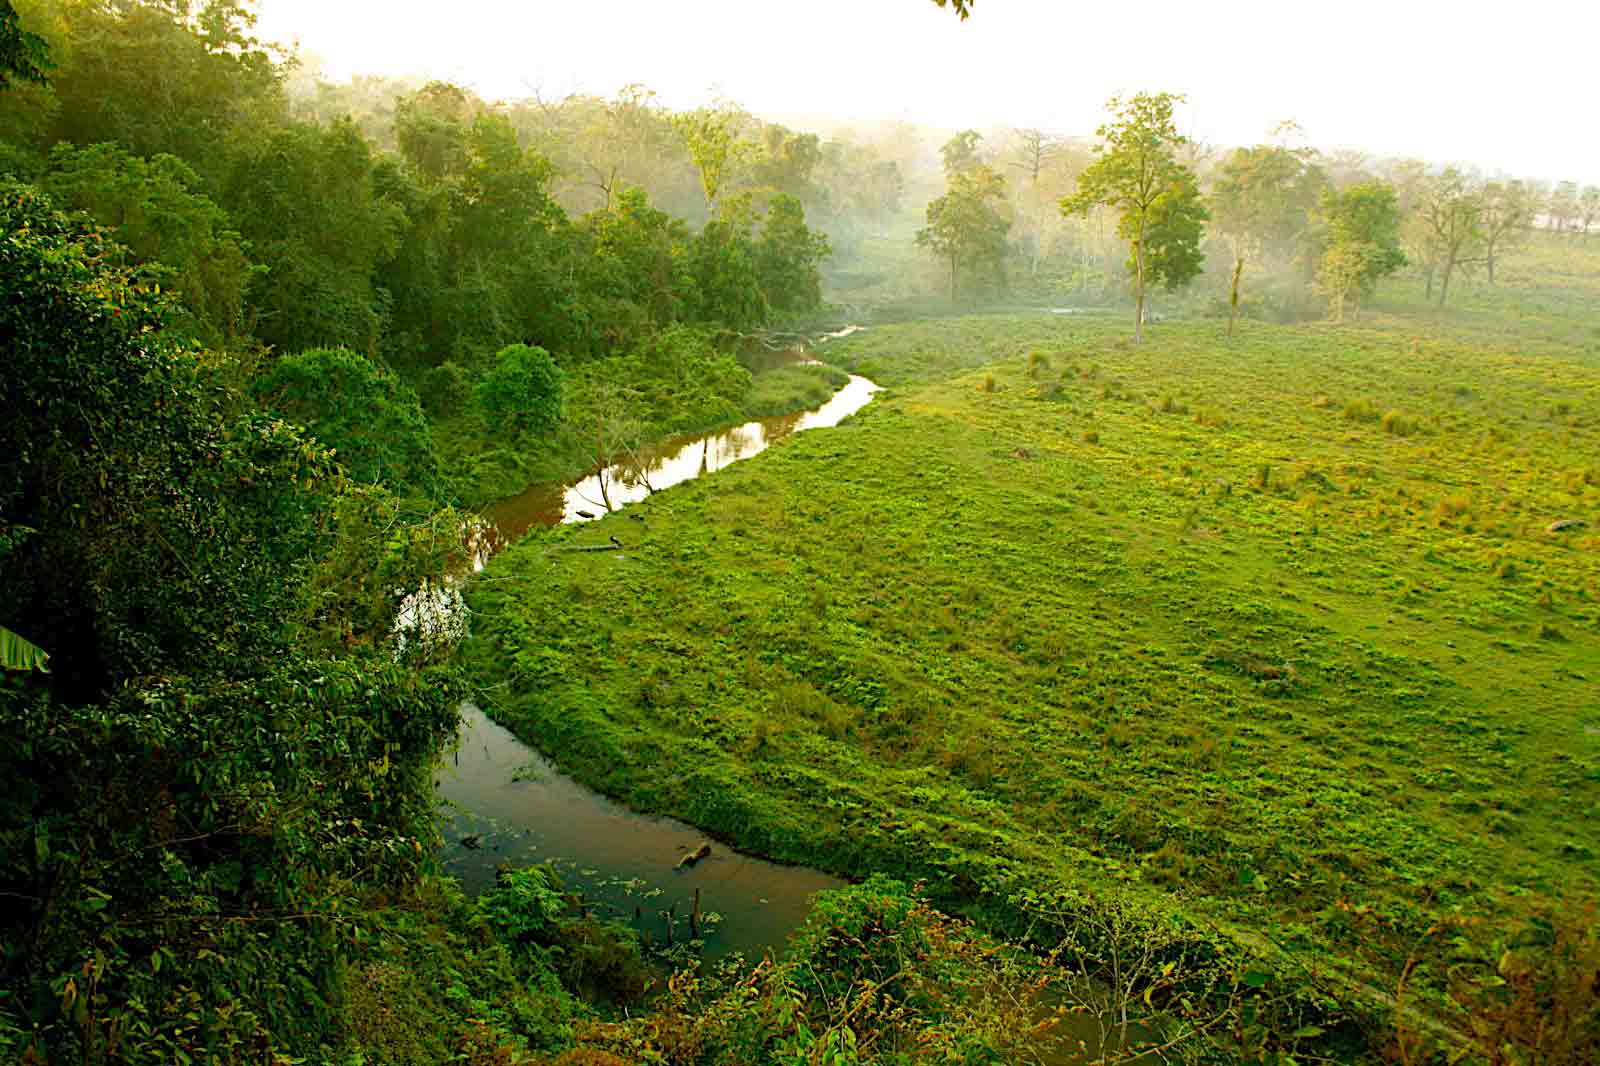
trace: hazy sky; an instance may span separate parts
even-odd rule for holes
[[[1067,133],[1092,133],[1107,97],[1116,91],[1163,90],[1188,93],[1187,132],[1213,144],[1255,143],[1279,120],[1295,118],[1318,148],[1355,147],[1377,154],[1408,154],[1531,176],[1600,184],[1600,100],[1591,59],[1600,40],[1600,5],[1591,0],[1536,0],[1489,4],[1479,0],[1345,0],[1335,5],[1304,0],[1108,3],[1097,0],[977,0],[974,17],[965,24],[927,0],[346,0],[260,0],[260,35],[315,53],[335,79],[358,73],[420,74],[456,81],[492,98],[591,92],[607,96],[629,81],[648,85],[671,107],[693,106],[719,93],[764,116],[833,114],[847,118],[903,118],[938,127],[1034,126]]]

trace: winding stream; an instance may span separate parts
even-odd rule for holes
[[[690,940],[689,919],[699,890],[703,957],[715,958],[737,952],[753,957],[780,946],[807,913],[812,894],[842,883],[814,869],[778,865],[711,842],[711,854],[691,867],[678,868],[680,859],[707,841],[704,833],[682,822],[639,814],[581,785],[469,703],[463,705],[458,747],[435,771],[446,868],[472,892],[492,885],[500,864],[555,863],[567,891],[593,912],[633,923],[656,947]],[[784,437],[810,429],[834,426],[866,405],[879,386],[854,375],[828,402],[813,410],[751,422],[707,435],[676,438],[575,482],[541,484],[483,509],[490,528],[486,550],[476,565],[536,527],[592,520],[661,490],[758,454]]]

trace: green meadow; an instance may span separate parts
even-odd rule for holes
[[[466,652],[491,713],[590,783],[643,809],[681,816],[746,849],[856,877],[881,872],[925,882],[934,900],[978,915],[991,930],[1044,943],[1117,902],[1199,931],[1254,967],[1249,974],[1323,998],[1327,1019],[1372,1015],[1396,998],[1441,1006],[1455,974],[1572,915],[1600,879],[1600,321],[1556,291],[1522,322],[1486,295],[1443,317],[1399,301],[1353,325],[1246,323],[1232,344],[1214,320],[1162,323],[1136,348],[1122,315],[980,314],[877,327],[829,348],[827,358],[887,386],[876,402],[837,430],[798,435],[761,456],[595,524],[536,536],[500,557],[470,593],[474,633]],[[611,536],[627,545],[619,554],[557,551]],[[1477,316],[1500,325],[1475,344]]]

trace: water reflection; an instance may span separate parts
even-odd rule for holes
[[[757,455],[782,438],[810,429],[834,426],[863,407],[880,388],[864,377],[852,375],[846,385],[818,409],[754,421],[712,434],[672,438],[571,484],[543,483],[485,508],[483,514],[494,530],[485,546],[491,554],[537,527],[594,520],[663,489]]]

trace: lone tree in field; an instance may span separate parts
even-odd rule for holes
[[[957,300],[960,271],[985,262],[993,264],[998,272],[1004,256],[1010,223],[998,206],[1004,203],[1005,179],[987,166],[979,165],[969,171],[952,173],[949,180],[946,194],[930,203],[926,212],[927,225],[917,233],[916,243],[950,262],[951,301]]]
[[[1197,275],[1203,260],[1198,250],[1202,223],[1207,217],[1193,172],[1178,160],[1177,151],[1188,142],[1173,124],[1173,106],[1185,98],[1170,93],[1138,94],[1127,100],[1115,96],[1107,106],[1116,119],[1098,129],[1097,159],[1079,177],[1077,191],[1059,202],[1063,215],[1083,215],[1099,204],[1120,212],[1118,235],[1130,244],[1136,303],[1135,342],[1142,340],[1147,283],[1155,279],[1174,289]]]

